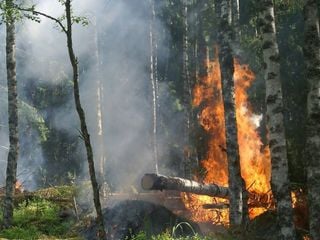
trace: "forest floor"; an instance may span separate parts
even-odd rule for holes
[[[237,240],[245,239],[260,240],[266,239],[270,240],[275,239],[276,228],[275,223],[276,216],[273,212],[269,212],[251,222],[245,229],[226,229],[215,231],[214,227],[204,236],[197,224],[177,216],[167,209],[160,205],[138,200],[127,200],[121,202],[110,208],[105,208],[104,213],[107,229],[111,239],[156,240]],[[95,232],[95,224],[94,219],[90,212],[91,207],[83,203],[79,202],[75,205],[75,197],[79,192],[77,188],[73,186],[60,186],[41,189],[31,193],[27,192],[16,194],[13,225],[10,229],[0,229],[0,239],[96,239]],[[2,209],[0,209],[0,225],[2,221]],[[89,198],[89,192],[85,193]],[[2,200],[4,196],[0,194]]]

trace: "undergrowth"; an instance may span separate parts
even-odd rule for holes
[[[201,236],[197,234],[192,235],[194,236],[177,237],[173,237],[172,234],[172,233],[167,232],[154,236],[148,237],[146,233],[144,232],[140,232],[140,233],[132,238],[130,239],[133,240],[233,240],[230,238],[226,237],[220,238],[222,237],[217,237]],[[129,240],[128,238],[127,240]]]
[[[75,222],[72,220],[62,220],[59,215],[60,211],[60,206],[50,201],[45,200],[41,199],[35,199],[28,201],[24,201],[17,206],[14,210],[13,221],[13,227],[0,231],[0,237],[10,239],[56,239],[76,237],[76,233],[70,233],[70,229]],[[3,219],[2,212],[0,212],[0,220],[2,223]]]

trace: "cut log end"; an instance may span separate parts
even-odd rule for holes
[[[153,175],[155,174],[145,174],[141,180],[141,185],[144,190],[152,190],[153,187],[155,183],[155,177]]]

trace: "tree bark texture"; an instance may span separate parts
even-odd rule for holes
[[[87,155],[87,159],[89,168],[89,172],[93,191],[93,195],[94,205],[96,210],[97,216],[97,222],[99,225],[98,229],[99,229],[98,237],[101,239],[106,239],[106,235],[104,225],[100,199],[98,183],[97,182],[94,163],[93,152],[90,140],[90,136],[88,132],[85,116],[85,113],[81,105],[80,99],[79,84],[79,80],[78,61],[74,53],[73,47],[72,30],[71,2],[71,0],[66,0],[65,4],[67,27],[67,33],[66,31],[67,39],[67,43],[70,60],[73,70],[74,95],[75,103],[77,112],[79,116],[81,128],[81,133],[85,144]]]
[[[155,172],[158,173],[158,135],[158,92],[159,88],[158,84],[157,53],[157,43],[155,31],[155,4],[154,0],[150,0],[151,8],[151,14],[149,34],[150,36],[150,77],[152,89],[152,105],[153,123],[152,138],[153,158],[155,166]]]
[[[15,188],[16,179],[17,171],[17,165],[19,148],[18,129],[18,112],[17,89],[16,71],[15,42],[15,20],[10,10],[13,8],[13,0],[6,0],[6,5],[9,10],[7,13],[6,26],[6,61],[7,75],[8,97],[8,112],[9,134],[9,144],[10,142],[8,157],[6,173],[6,194],[4,202],[3,219],[4,227],[9,227],[12,225],[13,215],[13,199]]]
[[[263,45],[263,53],[265,72],[264,76],[265,80],[266,88],[267,126],[269,137],[269,143],[272,167],[271,182],[272,190],[275,197],[279,228],[279,239],[295,239],[295,231],[292,218],[293,214],[289,186],[287,153],[283,113],[283,100],[281,83],[280,78],[280,66],[278,44],[277,45],[276,34],[275,19],[273,1],[271,0],[260,0],[261,11],[260,20]]]
[[[241,33],[240,30],[240,0],[232,0],[232,25],[234,29],[235,39],[238,43],[240,40]]]
[[[231,4],[230,0],[219,0],[217,6],[218,8],[220,5],[221,12],[219,28],[219,58],[221,75],[222,91],[224,106],[226,133],[226,148],[228,164],[228,181],[230,193],[230,209],[229,214],[230,224],[237,227],[243,223],[244,216],[248,214],[242,210],[246,209],[246,200],[242,197],[245,190],[244,182],[241,176],[240,165],[240,160],[238,140],[235,101],[235,85],[233,76],[234,74],[234,66],[231,45],[234,38],[231,26]]]
[[[183,91],[184,113],[184,138],[183,136],[184,144],[184,176],[189,179],[193,178],[192,177],[192,169],[191,156],[192,152],[190,144],[190,132],[191,110],[191,106],[192,94],[190,78],[189,65],[189,40],[188,35],[189,31],[188,18],[188,5],[187,1],[182,0],[183,2],[183,29],[184,27],[183,36],[183,67],[182,71],[183,79]]]
[[[306,132],[307,133],[306,148],[308,162],[307,167],[308,188],[309,204],[309,209],[310,235],[313,240],[320,239],[320,162],[320,42],[319,19],[319,15],[316,0],[306,0],[304,8],[305,32],[304,54],[306,70],[306,76],[309,86],[309,90],[307,104],[308,114]]]
[[[228,188],[220,186],[213,184],[202,184],[195,181],[190,180],[177,177],[169,177],[161,175],[155,174],[145,174],[141,181],[141,185],[143,189],[148,190],[175,190],[183,192],[187,192],[191,193],[211,196],[213,197],[228,198],[229,192]]]
[[[186,192],[200,195],[204,195],[221,198],[228,199],[230,198],[230,188],[226,187],[215,184],[203,184],[192,180],[176,177],[172,177],[151,173],[147,173],[142,177],[141,181],[141,185],[144,190],[173,190],[181,192]],[[248,195],[250,207],[263,207],[267,209],[274,207],[274,202],[270,194],[266,193],[263,194],[254,192],[249,192]],[[217,206],[210,205],[205,205],[206,208],[214,208]],[[228,203],[228,208],[230,207]]]

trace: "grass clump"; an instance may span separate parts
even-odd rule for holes
[[[0,237],[10,239],[40,239],[61,238],[74,237],[75,234],[68,233],[74,222],[72,219],[62,221],[59,215],[61,208],[60,206],[50,201],[38,198],[40,199],[34,199],[30,201],[25,201],[19,204],[14,210],[13,221],[13,225],[11,228],[0,231]],[[1,216],[0,217],[2,223],[2,213],[0,212]]]

